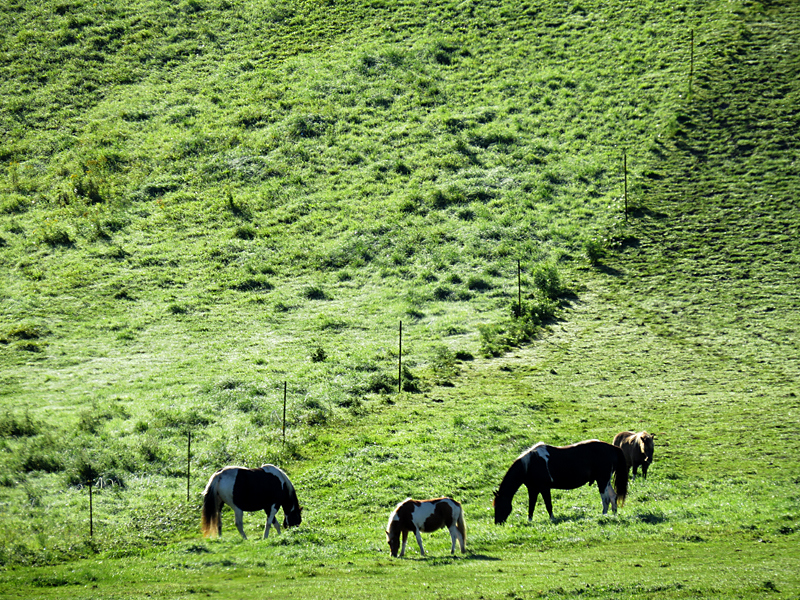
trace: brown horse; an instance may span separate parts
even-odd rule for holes
[[[649,434],[645,431],[635,433],[628,431],[623,431],[616,435],[613,441],[613,445],[620,447],[625,455],[628,467],[632,469],[632,477],[635,479],[639,465],[642,467],[642,477],[646,479],[648,469],[653,460],[655,434]]]
[[[550,446],[540,442],[525,452],[513,462],[494,495],[495,524],[504,524],[512,509],[511,499],[523,483],[528,489],[529,502],[528,519],[531,520],[538,495],[542,494],[550,519],[554,519],[552,508],[551,489],[573,489],[596,481],[603,505],[603,514],[607,514],[609,504],[615,514],[617,510],[617,504],[622,505],[627,494],[628,472],[625,458],[620,448],[598,440],[590,440],[562,447]]]

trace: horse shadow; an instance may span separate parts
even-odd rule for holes
[[[486,561],[490,562],[499,561],[503,559],[468,550],[466,553],[459,555],[437,556],[417,556],[412,558],[406,557],[406,560],[410,560],[433,566],[450,565],[462,561]]]
[[[645,523],[651,525],[661,524],[667,522],[668,520],[666,516],[660,513],[647,511],[649,512],[643,512],[636,514],[632,517],[640,522]]]
[[[667,522],[669,518],[658,512],[652,512],[648,511],[626,516],[619,514],[617,515],[611,514],[596,516],[577,514],[562,516],[557,516],[550,520],[550,523],[557,526],[563,523],[582,523],[596,520],[601,523],[617,522],[618,518],[629,519],[651,525],[661,524]],[[537,523],[528,523],[529,526],[533,526]]]

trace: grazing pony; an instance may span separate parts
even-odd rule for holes
[[[653,460],[655,434],[649,434],[645,431],[635,433],[628,431],[624,431],[617,434],[614,438],[613,445],[620,447],[625,455],[628,467],[632,469],[632,478],[636,479],[638,467],[642,466],[642,477],[646,479],[648,469]]]
[[[243,527],[243,511],[255,511],[264,510],[267,516],[263,539],[268,537],[270,525],[273,525],[279,534],[281,529],[275,517],[281,506],[284,510],[284,527],[299,525],[301,521],[301,509],[294,487],[285,472],[273,465],[267,464],[260,468],[226,467],[212,475],[204,491],[201,521],[201,528],[205,537],[215,532],[221,537],[221,510],[223,504],[227,504],[234,510],[236,527],[243,538],[247,539]]]
[[[402,536],[402,547],[399,556],[403,557],[406,549],[407,539],[409,531],[414,531],[420,549],[421,555],[425,555],[420,532],[432,532],[444,527],[448,527],[451,538],[451,554],[455,552],[456,540],[460,543],[461,553],[465,552],[466,529],[463,510],[460,503],[450,498],[443,498],[420,501],[409,498],[400,503],[389,516],[386,534],[392,557],[397,557]]]
[[[529,499],[528,518],[531,522],[538,494],[542,494],[550,519],[554,520],[550,489],[574,489],[588,483],[596,482],[603,502],[603,514],[607,513],[609,505],[616,514],[618,501],[622,506],[627,495],[628,473],[625,456],[620,448],[599,440],[590,440],[562,447],[549,446],[541,442],[535,445],[517,458],[506,473],[494,498],[495,524],[501,524],[505,522],[512,510],[512,498],[521,485],[527,486]]]

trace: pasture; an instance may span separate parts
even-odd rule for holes
[[[800,444],[797,440],[800,338],[800,219],[796,183],[800,15],[793,2],[551,3],[243,3],[190,1],[174,5],[9,2],[2,12],[2,158],[6,171],[0,189],[0,592],[3,598],[282,597],[563,598],[799,597]],[[658,435],[648,479],[636,478],[618,515],[604,515],[596,486],[553,492],[553,522],[540,502],[530,524],[523,489],[505,526],[494,525],[491,496],[514,458],[538,441],[558,445],[645,429]],[[201,492],[211,473],[226,465],[257,466],[273,462],[288,473],[303,507],[303,523],[262,540],[264,513],[245,513],[243,541],[225,508],[221,539],[204,539],[200,532]],[[384,531],[390,510],[406,497],[450,496],[463,504],[468,553],[451,555],[447,531],[423,535],[425,559],[411,542],[403,559],[390,558]],[[627,149],[629,215],[623,218],[621,149]],[[398,382],[398,324],[403,321],[403,382]],[[88,480],[100,482],[93,490],[93,535],[89,537]],[[285,443],[281,410],[285,384],[288,399]],[[187,501],[187,435],[193,444]]]

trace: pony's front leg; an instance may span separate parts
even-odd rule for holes
[[[399,557],[403,558],[406,548],[408,535],[408,531],[403,531],[402,534],[402,545],[401,550],[399,554]]]
[[[539,491],[532,486],[528,488],[529,504],[528,519],[531,523]]]
[[[269,510],[265,509],[265,511],[267,518],[264,532],[263,539],[267,539],[269,534],[270,525],[274,526],[278,534],[282,533],[276,517],[278,511],[278,507],[273,507]]]
[[[553,511],[552,507],[551,490],[548,488],[544,488],[541,492],[545,505],[551,521],[555,520]]]
[[[425,552],[423,547],[421,535],[419,528],[418,527],[415,531],[416,538],[419,546],[421,555],[425,557]]]
[[[242,537],[246,540],[247,538],[243,528],[243,511],[238,508],[234,508],[235,518],[235,523],[238,530]]]

